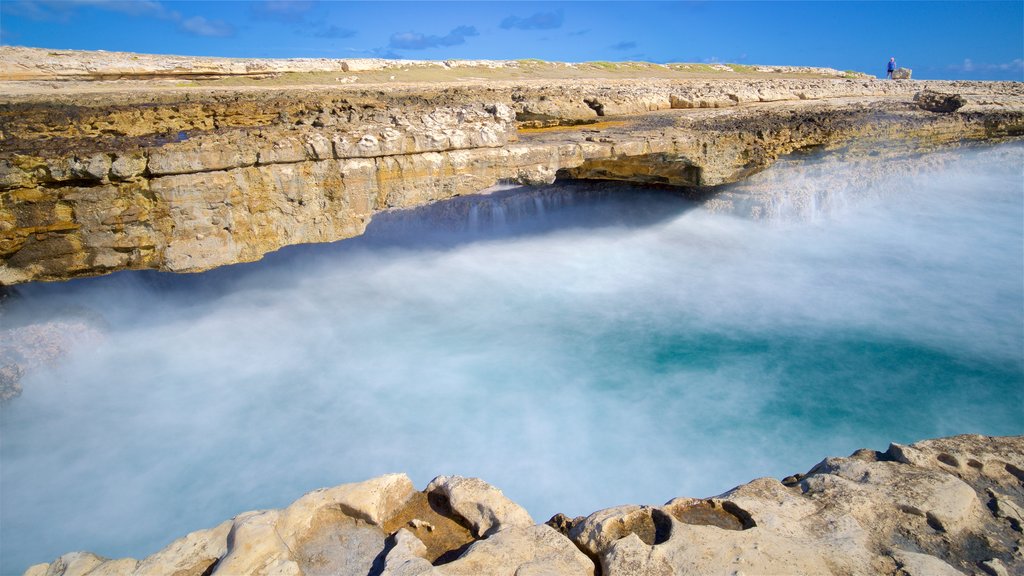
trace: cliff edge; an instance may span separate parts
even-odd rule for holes
[[[622,505],[571,520],[560,514],[541,525],[494,487],[478,479],[442,475],[418,492],[405,474],[391,474],[363,482],[312,491],[284,509],[246,512],[211,529],[190,533],[145,559],[106,559],[87,552],[74,552],[28,569],[24,576],[207,575],[496,575],[557,574],[561,575],[874,574],[921,576],[974,574],[1005,575],[1024,572],[1024,438],[965,435],[904,445],[893,444],[884,452],[862,449],[845,458],[827,458],[806,473],[779,480],[762,477],[711,499],[676,498],[660,506]]]
[[[605,179],[707,190],[743,179],[795,150],[833,150],[856,156],[910,154],[969,141],[999,140],[1024,135],[1024,85],[1012,82],[885,81],[797,69],[696,74],[667,66],[632,69],[629,64],[582,69],[579,65],[476,62],[429,64],[351,63],[314,74],[318,62],[280,63],[277,71],[264,63],[194,63],[198,72],[188,77],[188,61],[161,64],[140,56],[127,80],[108,81],[130,55],[91,53],[32,53],[39,66],[20,65],[24,49],[0,47],[0,281],[0,285],[98,275],[129,268],[192,272],[255,259],[290,244],[333,241],[361,234],[374,213],[480,192],[498,183],[540,184],[563,178]],[[243,77],[238,78],[196,79],[208,73]],[[147,71],[174,79],[147,80]]]

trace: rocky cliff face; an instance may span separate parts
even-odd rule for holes
[[[332,241],[361,234],[374,213],[482,191],[497,183],[547,184],[557,177],[606,179],[705,188],[740,180],[795,150],[845,148],[875,154],[882,150],[905,153],[968,140],[1003,138],[1024,133],[1024,88],[1018,83],[927,83],[934,92],[957,95],[962,104],[952,113],[926,111],[911,99],[923,85],[867,80],[811,79],[522,81],[405,84],[385,87],[196,89],[133,88],[111,93],[67,90],[42,92],[11,81],[0,89],[0,203],[0,285],[147,268],[188,273],[256,259],[289,244]]]
[[[27,569],[26,576],[201,575],[314,575],[490,575],[560,574],[568,575],[809,574],[876,574],[920,576],[975,574],[1006,575],[1024,572],[1024,437],[959,436],[905,445],[892,444],[887,451],[860,450],[846,458],[827,458],[807,473],[783,479],[761,478],[710,499],[676,498],[661,506],[618,506],[573,519],[558,514],[545,524],[535,524],[528,513],[494,487],[478,479],[440,476],[419,492],[404,474],[396,474],[311,492],[284,509],[243,513],[213,528],[184,536],[148,558],[111,560],[79,551]]]

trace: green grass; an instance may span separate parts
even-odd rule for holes
[[[263,78],[239,76],[208,80],[199,80],[180,83],[180,87],[197,86],[327,86],[406,83],[421,83],[500,80],[618,78],[662,78],[666,79],[747,77],[752,78],[779,78],[820,77],[816,74],[796,72],[783,74],[758,71],[756,66],[735,64],[683,63],[658,64],[633,61],[594,61],[575,64],[553,63],[530,58],[517,60],[515,65],[506,68],[425,66],[410,64],[381,70],[344,72],[339,71],[282,73]],[[844,78],[861,78],[857,72],[847,71]],[[346,82],[342,80],[355,77],[354,81]]]
[[[757,73],[756,67],[748,65],[734,64],[725,64],[728,66],[735,72],[739,73],[750,74]]]

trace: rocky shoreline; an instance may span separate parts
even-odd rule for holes
[[[540,525],[526,511],[483,480],[441,475],[419,492],[405,474],[390,474],[362,482],[313,491],[283,509],[246,512],[211,529],[190,533],[141,561],[129,558],[111,560],[86,552],[74,552],[29,568],[24,576],[235,575],[479,575],[576,574],[580,575],[793,574],[880,574],[910,576],[977,574],[1000,576],[1024,572],[1024,438],[966,435],[891,446],[884,453],[862,448],[846,458],[827,458],[807,472],[783,479],[759,478],[711,499],[676,498],[661,506],[639,505],[617,506],[572,519],[559,514]]]
[[[360,236],[375,214],[485,191],[499,184],[547,185],[559,179],[607,180],[681,188],[731,210],[750,197],[721,187],[743,181],[793,154],[824,151],[844,160],[897,160],[966,144],[1019,140],[1024,134],[1024,84],[1013,82],[882,81],[828,69],[693,70],[485,62],[302,61],[248,62],[0,47],[0,297],[6,286],[140,269],[190,273],[253,260],[284,246]],[[310,492],[284,509],[245,512],[212,528],[188,534],[145,559],[112,559],[77,551],[27,569],[29,576],[420,574],[625,574],[1012,574],[1024,572],[1024,438],[966,435],[856,452],[847,458],[827,458],[803,475],[757,479],[711,499],[676,498],[663,505],[623,505],[573,519],[560,514],[541,524],[485,480],[442,475],[420,490],[402,473]],[[75,323],[34,328],[25,347],[0,346],[0,400],[17,394],[22,369],[51,362],[66,348],[60,337],[96,337]],[[752,218],[764,213],[762,205],[750,204]]]
[[[823,77],[603,78],[541,79],[521,72],[514,79],[502,76],[505,69],[479,63],[465,69],[499,71],[495,77],[382,84],[286,85],[278,84],[169,86],[145,81],[110,83],[83,81],[69,59],[53,57],[46,74],[68,73],[60,86],[21,80],[13,71],[0,78],[0,284],[58,280],[138,268],[190,273],[255,259],[289,244],[335,241],[361,234],[375,212],[418,206],[459,195],[477,193],[499,183],[541,184],[560,178],[605,179],[703,189],[739,181],[797,150],[835,150],[860,157],[911,154],[968,141],[995,141],[1024,136],[1024,84],[1010,82],[881,81],[872,79]],[[10,57],[11,48],[0,48],[0,56]]]

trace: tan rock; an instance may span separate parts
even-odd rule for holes
[[[427,550],[425,545],[409,531],[402,527],[393,536],[393,545],[386,555],[380,576],[417,576],[431,574],[436,574],[437,571],[425,557]]]
[[[302,576],[301,570],[288,547],[276,531],[276,525],[281,513],[277,510],[245,513],[235,518],[228,536],[229,547],[227,553],[216,566],[213,574],[220,574],[226,576],[241,574],[256,576]]]
[[[407,502],[411,499],[416,491],[410,479],[404,474],[388,474],[367,481],[316,490],[305,495],[282,511],[278,527],[279,534],[288,541],[296,535],[308,531],[310,527],[309,522],[320,510],[328,508],[338,509],[346,515],[376,525],[381,526],[389,519]]]
[[[133,152],[116,156],[112,163],[110,172],[113,179],[122,180],[128,180],[142,175],[146,168],[147,164],[147,160],[141,152]]]
[[[264,254],[290,244],[332,241],[361,234],[374,211],[415,206],[486,189],[501,181],[546,185],[558,177],[597,178],[682,186],[716,186],[747,178],[793,150],[811,146],[848,146],[855,141],[868,151],[881,141],[908,154],[940,145],[1017,134],[1024,125],[1024,91],[1018,83],[928,83],[933,91],[961,95],[970,114],[950,116],[909,109],[888,113],[921,91],[907,83],[805,78],[784,79],[522,81],[485,87],[470,82],[443,88],[410,85],[377,91],[348,88],[192,93],[127,93],[108,103],[71,96],[60,104],[75,112],[74,125],[55,121],[45,112],[54,94],[42,93],[8,100],[31,104],[3,117],[5,137],[19,142],[20,149],[0,152],[0,283],[11,284],[143,268],[188,272],[259,259]],[[556,127],[555,131],[517,131],[517,125]]]
[[[386,535],[379,527],[329,511],[323,511],[316,516],[318,522],[300,537],[285,540],[294,542],[288,546],[304,576],[364,576],[372,572],[379,556],[384,552]]]
[[[184,576],[197,576],[204,573],[227,552],[229,534],[233,525],[233,521],[226,521],[214,528],[196,531],[176,540],[163,549],[140,561],[133,574],[135,576],[159,576],[169,574]]]
[[[729,531],[713,526],[684,525],[673,520],[671,537],[659,545],[650,545],[642,542],[636,533],[616,542],[601,555],[602,573],[611,576],[618,574],[662,574],[685,575],[723,574],[826,574],[835,573],[828,564],[837,558],[827,559],[819,547],[757,528],[744,531]]]
[[[1010,572],[1002,561],[996,557],[979,563],[984,572],[992,576],[1010,576]]]
[[[72,552],[59,557],[47,566],[45,576],[84,576],[97,567],[105,562],[105,559],[88,552]]]
[[[139,562],[131,558],[122,558],[124,559],[110,560],[104,562],[89,572],[87,576],[131,576],[134,574]]]
[[[818,475],[803,481],[811,489],[827,490],[826,484],[836,477],[850,481],[840,487],[836,484],[834,490],[856,492],[869,491],[889,498],[893,507],[904,512],[925,518],[937,529],[948,532],[958,532],[973,524],[975,520],[983,514],[982,507],[974,490],[962,480],[948,474],[926,470],[905,470],[898,464],[887,462],[866,462],[854,459],[829,458],[816,468],[821,472],[827,472],[829,476]],[[881,511],[871,507],[862,514],[857,509],[852,512],[867,524]]]
[[[454,476],[439,476],[430,482],[425,490],[428,495],[434,495],[442,497],[454,513],[466,520],[471,527],[475,536],[482,538],[487,537],[509,528],[534,526],[534,521],[523,508],[509,499],[497,488],[479,479]]]
[[[958,94],[951,94],[936,92],[929,90],[925,90],[915,94],[913,101],[921,108],[932,112],[947,113],[952,113],[963,107],[967,103],[966,99]]]
[[[475,542],[456,561],[437,567],[434,572],[439,575],[450,576],[474,576],[485,574],[496,576],[535,576],[556,574],[565,576],[594,574],[595,565],[566,538],[548,526],[540,525],[525,527],[514,527],[503,530],[488,538]]]
[[[251,166],[257,163],[259,151],[257,144],[254,140],[236,140],[203,139],[198,141],[192,140],[167,144],[149,151],[148,170],[154,176],[197,173]]]
[[[347,575],[366,574],[384,548],[385,533],[378,527],[399,510],[416,492],[405,474],[392,474],[362,482],[309,492],[284,510],[248,513],[235,519],[228,538],[229,549],[215,569],[215,574],[304,574],[308,576],[319,574]]]
[[[569,535],[573,542],[589,555],[596,557],[617,541],[630,535],[635,535],[648,545],[653,545],[656,541],[659,524],[667,525],[668,519],[664,513],[649,506],[628,505],[601,510],[592,514],[574,526]]]
[[[644,543],[636,533],[630,533],[624,537],[611,543],[603,551],[601,555],[602,574],[614,574],[620,576],[671,576],[676,573],[673,567],[663,553],[662,549]]]
[[[50,565],[49,563],[41,563],[29,567],[23,574],[23,576],[45,576],[46,573]]]
[[[892,554],[897,563],[899,569],[908,576],[961,576],[965,573],[954,568],[936,557],[924,554],[917,553],[899,550],[895,550]]]
[[[988,488],[987,492],[991,499],[990,507],[997,518],[1005,518],[1016,531],[1024,531],[1024,508],[1007,495]]]
[[[998,438],[968,435],[893,446],[885,453],[863,449],[846,458],[828,458],[807,473],[781,481],[761,477],[712,499],[675,498],[663,506],[623,506],[606,509],[574,521],[561,519],[572,540],[550,526],[533,526],[524,511],[483,480],[439,476],[424,493],[415,492],[405,475],[392,475],[309,493],[284,510],[246,513],[212,530],[193,533],[139,563],[133,574],[199,576],[215,565],[214,574],[302,574],[306,576],[367,574],[374,566],[394,576],[494,574],[593,574],[596,561],[605,575],[803,574],[871,575],[988,573],[996,576],[1024,572],[1019,520],[1024,492],[1018,476],[1024,464],[1024,437]],[[126,574],[135,563],[132,559],[108,561],[87,553],[74,553],[31,568],[29,574],[78,574],[99,568],[111,574]],[[472,526],[476,541],[469,534],[453,517]],[[434,566],[431,562],[442,557],[449,562]]]

